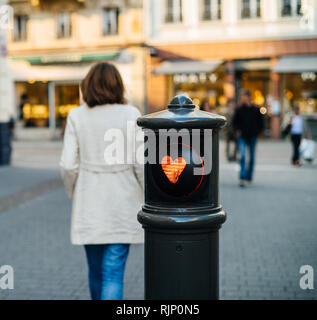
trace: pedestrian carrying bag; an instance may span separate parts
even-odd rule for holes
[[[315,148],[315,143],[313,140],[309,139],[303,139],[300,148],[301,154],[304,160],[311,162],[314,160]]]

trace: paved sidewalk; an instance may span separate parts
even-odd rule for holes
[[[255,181],[253,185],[245,189],[240,189],[237,185],[237,165],[223,161],[223,146],[221,146],[221,201],[229,217],[220,232],[220,295],[222,299],[317,299],[317,290],[304,291],[299,288],[299,269],[301,265],[310,264],[317,271],[317,220],[316,216],[317,168],[315,164],[293,169],[289,164],[290,145],[285,142],[263,142],[259,144]],[[69,239],[69,231],[71,204],[62,187],[59,177],[58,162],[61,146],[61,142],[15,144],[13,167],[0,168],[0,265],[9,264],[15,268],[15,290],[0,290],[0,299],[89,299],[87,280],[87,269],[83,247],[71,246]],[[125,278],[125,299],[143,299],[143,245],[136,245],[131,247]]]
[[[34,168],[39,169],[39,168],[50,169],[57,169],[58,167],[62,146],[62,141],[58,140],[59,141],[14,141],[13,144],[12,165],[16,167],[30,168]]]

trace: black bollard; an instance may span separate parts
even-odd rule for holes
[[[138,215],[138,220],[142,225],[145,231],[145,300],[165,299],[219,299],[219,250],[218,231],[226,218],[226,214],[219,203],[219,132],[226,122],[225,118],[218,115],[197,110],[191,99],[185,96],[181,95],[173,98],[166,110],[141,117],[137,120],[137,124],[142,127],[145,135],[145,203]]]

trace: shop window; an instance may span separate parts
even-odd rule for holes
[[[248,19],[252,18],[253,19],[260,18],[261,16],[261,0],[242,0],[241,3],[241,19]]]
[[[302,9],[301,0],[282,0],[281,11],[281,16],[284,17],[293,17],[300,16],[302,12],[301,13]]]
[[[206,21],[215,20],[220,20],[222,15],[221,7],[222,1],[220,0],[203,0],[202,3],[203,8],[202,13],[202,20]]]
[[[256,104],[262,107],[265,106],[266,98],[269,94],[269,88],[270,76],[268,71],[249,71],[245,72],[242,72],[239,78],[241,78],[241,87],[249,90],[251,94],[251,100]]]
[[[55,86],[55,102],[56,122],[56,126],[62,128],[62,131],[64,131],[66,124],[66,119],[69,112],[74,108],[78,106],[80,102],[79,99],[79,85],[74,83],[75,84],[69,83],[57,83]]]
[[[104,10],[103,8],[102,19],[102,32],[103,36],[111,35],[115,35],[118,34],[119,11],[119,9],[117,8],[105,8]]]
[[[59,13],[57,17],[57,38],[61,39],[62,38],[70,38],[72,34],[72,29],[71,14],[69,13]]]
[[[196,73],[186,74],[182,73],[173,75],[168,82],[170,85],[169,89],[171,97],[178,94],[184,94],[190,97],[193,101],[196,106],[207,111],[207,107],[205,110],[205,106],[206,100],[208,103],[208,110],[212,112],[220,113],[221,114],[226,105],[227,102],[224,91],[224,78],[225,76],[223,67],[218,67],[220,68],[212,73]]]
[[[27,39],[27,34],[28,16],[26,15],[16,15],[14,18],[14,41],[26,41]]]
[[[20,82],[16,83],[16,92],[18,99],[18,113],[20,121],[24,127],[48,127],[51,114],[50,114],[48,102],[49,98],[48,82],[44,81],[35,81],[31,80],[27,82]],[[80,104],[79,91],[79,85],[76,83],[55,83],[55,113],[56,127],[64,129],[66,124],[66,119],[69,112]]]
[[[166,4],[165,23],[178,23],[182,22],[183,18],[182,11],[182,0],[166,0]]]
[[[31,81],[25,82],[20,82],[16,83],[16,93],[19,98],[18,111],[19,117],[24,127],[47,127],[49,120],[48,93],[48,88],[47,83],[30,80]]]
[[[317,115],[317,77],[316,73],[312,72],[305,72],[301,74],[284,74],[282,83],[283,83],[282,89],[284,105],[283,106],[284,110],[282,111],[285,113],[290,112],[294,106],[299,105],[303,114],[312,115]]]

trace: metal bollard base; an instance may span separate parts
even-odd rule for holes
[[[181,222],[176,222],[180,217],[168,215],[150,215],[141,211],[138,217],[145,230],[145,300],[217,300],[219,296],[219,244],[218,231],[226,217],[225,212],[221,211],[215,214],[203,215],[199,217],[187,216],[189,220],[185,222],[186,226],[181,225],[186,217],[182,216]],[[207,225],[206,220],[210,221],[209,227],[202,227]],[[169,226],[163,224],[164,219]],[[203,223],[198,223],[201,218]],[[172,220],[176,225],[171,225]]]

